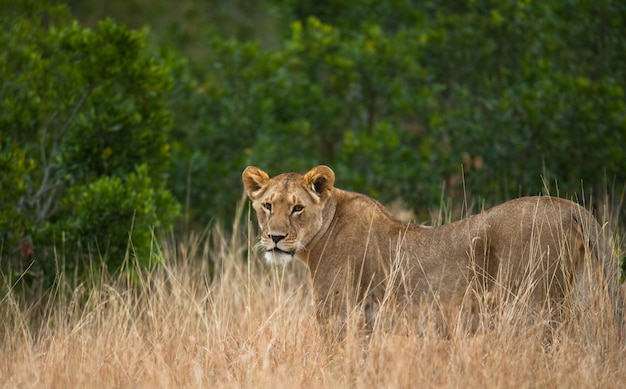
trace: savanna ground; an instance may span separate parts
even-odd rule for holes
[[[584,313],[586,330],[555,328],[550,342],[546,342],[546,326],[543,320],[530,320],[517,314],[515,305],[498,310],[490,320],[490,329],[471,335],[455,333],[443,338],[430,327],[402,321],[365,337],[356,330],[357,320],[350,321],[343,341],[330,342],[318,328],[311,302],[307,270],[302,264],[294,262],[285,267],[267,267],[254,251],[255,233],[249,228],[227,236],[216,229],[204,234],[190,237],[185,244],[163,246],[164,267],[140,272],[132,281],[108,276],[98,276],[74,289],[60,275],[54,288],[27,303],[5,283],[0,308],[0,386],[5,387],[121,387],[292,388],[519,387],[622,387],[626,382],[626,348],[615,341],[598,319],[612,310],[602,305]]]

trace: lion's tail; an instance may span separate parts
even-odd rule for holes
[[[592,215],[581,207],[582,212],[574,217],[575,221],[582,229],[583,235],[594,255],[601,265],[603,276],[607,289],[610,300],[613,306],[614,318],[616,322],[618,332],[621,341],[625,339],[624,308],[624,298],[620,284],[620,276],[619,267],[616,254],[612,246],[607,229],[602,227]]]

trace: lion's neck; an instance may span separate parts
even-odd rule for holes
[[[393,233],[392,231],[402,231],[406,234],[407,225],[398,221],[379,203],[364,195],[338,189],[333,189],[333,193],[324,210],[323,224],[318,233],[307,246],[307,249],[300,258],[304,262],[311,268],[315,268],[319,262],[323,261],[325,257],[362,257],[363,254],[351,253],[349,248],[358,247],[367,247],[378,250],[372,246],[377,246],[381,242],[388,242],[388,239],[383,237]]]
[[[334,192],[333,194],[329,199],[326,204],[323,211],[323,222],[319,231],[312,239],[307,246],[307,249],[295,254],[299,259],[310,267],[310,263],[311,248],[318,246],[320,242],[330,229],[332,231],[332,225],[335,217],[338,202],[337,197]],[[333,192],[341,191],[333,187]]]

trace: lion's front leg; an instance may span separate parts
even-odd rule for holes
[[[314,290],[316,317],[324,334],[329,337],[335,339],[344,339],[349,334],[357,334],[370,333],[373,329],[379,305],[369,299],[359,299],[358,291],[348,285],[337,286],[322,290]]]
[[[347,310],[338,290],[332,290],[330,291],[315,291],[315,308],[317,321],[324,336],[329,339],[336,340],[345,339],[347,318]]]

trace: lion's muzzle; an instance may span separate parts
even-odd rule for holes
[[[284,265],[291,261],[295,255],[295,251],[285,251],[277,247],[273,247],[275,248],[265,251],[265,256],[266,262],[270,264],[277,264]]]

